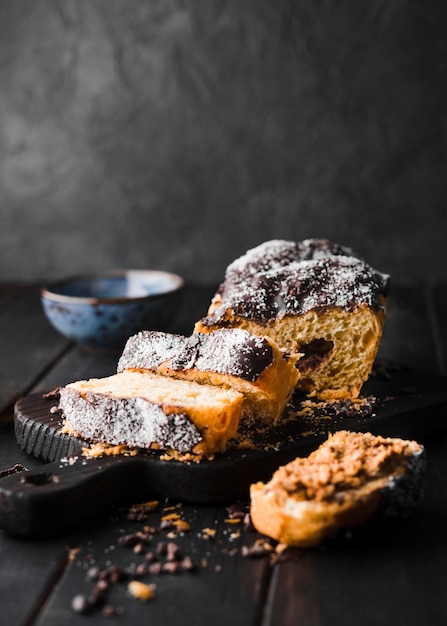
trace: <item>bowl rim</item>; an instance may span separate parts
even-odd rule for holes
[[[53,281],[40,288],[41,298],[63,303],[86,304],[101,304],[126,303],[134,301],[138,301],[157,298],[173,294],[181,290],[185,284],[184,278],[175,273],[161,270],[141,269],[132,269],[104,271],[96,273],[86,273],[68,276]],[[98,280],[110,278],[120,278],[125,276],[130,273],[135,274],[150,274],[168,277],[172,281],[171,286],[164,290],[157,293],[138,296],[126,297],[124,296],[118,297],[74,296],[58,293],[57,289],[64,285],[67,285],[86,280]]]

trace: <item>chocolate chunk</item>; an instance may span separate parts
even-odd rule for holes
[[[183,570],[188,571],[192,571],[196,569],[196,567],[193,561],[190,556],[185,556],[181,561],[180,565]]]

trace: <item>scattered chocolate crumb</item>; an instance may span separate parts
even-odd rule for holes
[[[18,463],[13,466],[4,470],[0,471],[0,478],[1,478],[18,473],[25,471],[27,471],[26,467]]]
[[[120,545],[134,548],[137,546],[142,546],[148,542],[152,538],[151,534],[144,532],[136,532],[121,536],[118,541]]]
[[[107,579],[99,579],[93,589],[95,595],[102,593],[108,589],[109,587],[109,583]]]
[[[243,557],[259,557],[268,555],[272,553],[274,549],[272,545],[267,541],[263,539],[260,539],[250,546],[243,545],[241,551]]]
[[[178,545],[172,542],[169,542],[166,547],[166,559],[170,562],[179,560],[180,557]]]
[[[246,514],[247,510],[247,505],[243,504],[238,503],[228,506],[227,509],[228,517],[231,519],[236,519],[243,520]]]
[[[117,609],[113,606],[109,604],[107,604],[103,607],[101,612],[103,616],[108,618],[111,617],[115,617],[118,613]]]
[[[102,615],[106,617],[116,616],[120,611],[106,601],[106,595],[113,586],[127,581],[129,594],[138,599],[145,601],[155,596],[155,585],[147,584],[142,579],[148,576],[157,576],[161,574],[174,575],[195,570],[196,566],[190,556],[181,554],[179,546],[175,541],[165,540],[158,540],[152,550],[147,547],[161,531],[174,527],[179,533],[190,529],[189,524],[180,517],[179,511],[181,504],[164,508],[161,522],[159,527],[144,525],[141,530],[120,535],[117,541],[118,545],[124,548],[130,548],[133,554],[140,556],[142,560],[130,563],[127,567],[122,567],[115,564],[100,567],[91,553],[85,556],[84,563],[86,570],[86,581],[95,583],[88,594],[77,594],[72,601],[72,610],[79,613],[85,613],[95,610],[101,610]],[[159,503],[154,501],[134,505],[123,512],[127,520],[134,521],[145,521],[150,514],[158,508]],[[166,533],[165,537],[170,537],[170,533]]]
[[[151,563],[149,567],[149,573],[156,576],[160,574],[162,570],[162,564],[160,561],[156,561],[152,563]]]
[[[252,523],[250,514],[248,512],[244,517],[244,530],[252,532],[256,530],[255,529]]]
[[[148,566],[144,563],[140,563],[142,564],[137,565],[135,572],[137,576],[145,577],[148,573]]]
[[[133,552],[136,554],[142,554],[145,550],[144,544],[141,542],[139,543],[137,543],[133,548]]]
[[[111,584],[116,584],[122,581],[126,578],[126,571],[119,566],[115,565],[111,565],[99,571],[99,579],[108,581]]]
[[[336,418],[342,419],[349,418],[363,418],[371,416],[377,405],[377,398],[371,395],[362,398],[327,401],[317,401],[307,400],[301,403],[303,408],[301,413],[301,417],[316,418],[324,417],[333,419]]]
[[[173,574],[178,573],[180,569],[180,565],[178,561],[166,561],[162,566],[162,571],[166,573]]]
[[[129,510],[126,518],[130,521],[143,521],[147,519],[151,513],[159,507],[159,501],[150,501],[132,505]]]
[[[157,561],[157,558],[154,552],[150,551],[145,554],[145,560],[149,562],[150,563]]]
[[[182,569],[186,571],[192,571],[196,569],[196,567],[194,563],[191,558],[192,557],[187,556],[182,559],[181,564]]]
[[[88,598],[89,603],[92,607],[97,606],[103,601],[105,594],[109,587],[109,583],[103,579],[102,581],[98,581],[92,589]]]
[[[118,540],[118,543],[123,546],[128,546],[132,547],[138,543],[138,538],[134,535],[136,534],[127,534],[129,535],[125,535],[121,536]]]
[[[176,526],[174,521],[169,519],[164,519],[166,520],[162,520],[160,524],[160,530],[169,530],[175,528]]]
[[[59,398],[60,394],[60,388],[59,386],[55,388],[54,389],[42,394],[42,397],[45,399],[55,399]]]
[[[172,533],[166,532],[162,538],[155,539],[161,532],[174,528],[179,532],[190,530],[190,526],[181,516],[181,505],[164,506],[159,526],[142,525],[142,529],[121,534],[116,541],[118,545],[131,551],[136,556],[132,562],[124,567],[108,562],[106,566],[99,566],[91,553],[84,558],[84,565],[86,569],[85,581],[93,584],[88,593],[76,595],[71,602],[72,610],[78,613],[86,613],[99,610],[104,617],[113,617],[122,612],[108,601],[107,595],[115,585],[125,583],[130,595],[144,602],[155,597],[155,585],[146,582],[144,578],[165,575],[179,575],[196,571],[198,567],[190,555],[183,555],[176,540],[177,534],[170,540]],[[249,503],[239,502],[227,507],[228,517],[226,521],[232,524],[240,524],[240,531],[231,536],[229,541],[239,537],[242,532],[242,528],[251,529]],[[156,501],[136,504],[121,513],[129,521],[147,521],[148,516],[160,506]],[[259,540],[252,546],[242,548],[243,556],[260,556],[268,553],[273,549],[264,541]],[[209,540],[216,537],[216,528],[205,528],[197,535]],[[200,567],[207,567],[208,563],[206,557],[200,561]],[[238,548],[233,551],[234,555],[239,552]],[[216,571],[222,568],[219,564]]]

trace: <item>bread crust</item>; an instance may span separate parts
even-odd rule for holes
[[[373,269],[348,249],[325,240],[308,240],[296,243],[273,239],[251,250],[228,266],[223,282],[212,299],[207,315],[196,323],[194,332],[203,333],[212,332],[219,328],[243,328],[251,333],[271,337],[284,350],[295,350],[303,354],[297,365],[301,373],[296,386],[306,393],[324,400],[355,398],[359,396],[362,386],[369,376],[382,337],[389,285],[389,277]]]
[[[375,437],[369,434],[341,432],[333,436],[306,460],[298,459],[279,469],[268,483],[257,482],[250,489],[252,523],[258,531],[288,545],[306,548],[315,546],[342,530],[355,528],[369,521],[387,517],[408,514],[422,493],[425,469],[425,452],[423,447],[416,442]],[[358,472],[348,471],[349,463],[345,463],[345,475],[340,477],[340,454],[352,455],[352,461],[358,464]],[[327,472],[327,480],[319,482],[318,472],[327,470],[325,462],[331,461],[331,456],[324,452],[332,445],[336,450],[332,459],[333,468]],[[363,437],[366,443],[363,450],[364,464],[358,457],[359,448],[358,443]],[[369,472],[365,468],[369,465],[375,468]],[[290,487],[296,483],[296,492]],[[343,438],[346,448],[343,452]],[[378,460],[374,461],[374,454]]]
[[[196,334],[191,337],[173,336],[166,333],[151,331],[144,331],[130,338],[127,343],[118,364],[118,371],[132,370],[141,371],[152,371],[164,376],[197,382],[213,386],[234,389],[244,396],[241,418],[246,421],[260,421],[266,424],[274,424],[282,414],[296,386],[299,376],[299,372],[296,365],[299,354],[284,353],[272,338],[254,335],[242,329],[224,329],[208,334]]]
[[[353,310],[333,307],[318,311],[310,311],[300,316],[286,316],[280,322],[273,320],[265,324],[235,316],[230,312],[222,317],[220,324],[244,329],[251,333],[269,337],[286,350],[294,349],[302,355],[296,365],[300,373],[295,386],[305,393],[323,400],[357,398],[360,394],[363,385],[370,375],[381,340],[385,318],[384,310],[373,311],[368,305],[360,305]],[[212,328],[204,326],[199,322],[196,326],[196,330],[202,332],[212,332]],[[323,352],[318,348],[312,346],[323,346]]]

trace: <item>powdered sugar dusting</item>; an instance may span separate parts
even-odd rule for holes
[[[182,347],[185,341],[185,337],[181,335],[172,334],[159,331],[152,331],[144,330],[129,338],[118,362],[117,371],[120,372],[126,369],[133,368],[138,368],[154,370],[162,363],[176,354]]]
[[[221,304],[203,323],[215,323],[229,310],[242,317],[263,322],[285,316],[302,314],[311,310],[333,306],[347,308],[353,308],[360,304],[366,304],[376,310],[383,306],[379,296],[387,292],[389,277],[375,270],[355,255],[348,249],[325,240],[308,240],[298,243],[274,240],[250,251],[228,267],[225,281],[220,289]]]
[[[61,392],[60,402],[65,415],[73,429],[81,433],[84,438],[116,445],[123,444],[132,447],[148,448],[152,444],[156,444],[164,449],[171,448],[180,452],[187,452],[192,450],[196,444],[202,440],[202,436],[185,413],[175,413],[166,415],[159,404],[153,403],[143,398],[120,398],[92,392],[84,394],[64,388]]]
[[[163,363],[177,371],[195,368],[203,372],[212,372],[240,377],[253,383],[259,376],[273,361],[273,353],[271,345],[265,338],[255,336],[242,329],[222,329],[209,334],[201,334],[197,333],[187,337],[156,331],[142,331],[129,339],[118,362],[118,372],[134,368],[155,371]]]
[[[182,351],[172,358],[170,365],[173,369],[181,369],[196,368],[202,371],[212,371],[218,373],[236,376],[254,382],[264,370],[273,360],[273,350],[266,339],[252,335],[243,329],[224,329],[208,334],[195,334],[188,338]]]
[[[239,282],[257,274],[287,267],[291,264],[303,261],[341,255],[357,257],[351,249],[332,242],[327,239],[308,239],[298,242],[277,239],[268,241],[246,252],[246,254],[232,262],[226,269],[225,280]]]

